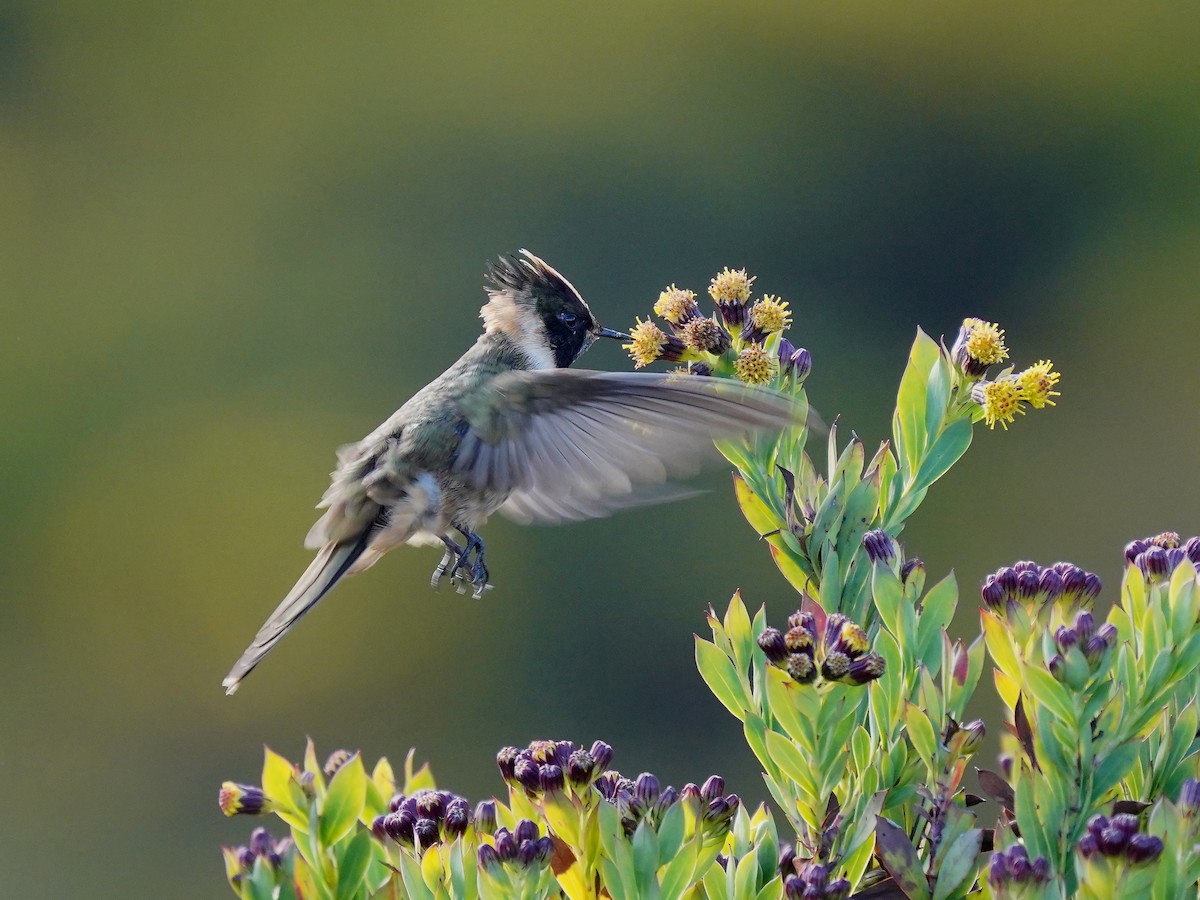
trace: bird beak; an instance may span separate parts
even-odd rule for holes
[[[631,335],[618,331],[604,327],[598,327],[593,333],[598,337],[626,340],[631,340]]]

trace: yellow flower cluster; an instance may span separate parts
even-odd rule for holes
[[[726,267],[711,280],[709,288],[709,293],[714,300],[724,302],[747,302],[750,296],[751,288],[755,278],[748,275],[745,269],[737,270],[732,270]]]
[[[734,370],[737,377],[744,382],[751,384],[762,384],[767,382],[772,378],[774,358],[758,344],[751,344],[740,351],[734,363]]]
[[[673,284],[661,293],[653,308],[655,313],[672,324],[680,324],[698,315],[699,311],[695,299],[695,293],[688,290],[680,289]]]
[[[1024,414],[1024,403],[1036,409],[1056,405],[1051,398],[1061,394],[1054,389],[1061,375],[1053,369],[1053,364],[1048,360],[1043,360],[1015,375],[1005,375],[992,382],[980,381],[971,388],[971,399],[982,407],[986,424],[992,429],[998,422],[1005,429],[1014,421],[1017,414]]]
[[[635,364],[635,368],[641,368],[650,364],[659,359],[662,349],[667,342],[667,336],[654,322],[648,319],[643,321],[638,318],[630,334],[631,342],[622,346],[629,353]]]
[[[964,328],[968,331],[964,345],[966,354],[973,360],[984,365],[992,365],[1000,362],[1008,357],[1008,350],[1004,342],[1004,331],[995,324],[976,319],[967,319],[964,323]]]
[[[750,315],[752,323],[763,332],[769,334],[784,331],[791,323],[791,313],[788,307],[788,303],[773,295],[765,295],[751,307]]]

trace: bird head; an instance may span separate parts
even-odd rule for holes
[[[577,290],[557,271],[527,250],[522,250],[520,256],[504,256],[488,267],[486,290],[490,298],[481,311],[487,332],[500,332],[518,346],[534,368],[567,368],[599,337],[629,339],[629,335],[601,326]]]

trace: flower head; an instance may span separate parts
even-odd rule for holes
[[[226,816],[267,814],[273,811],[273,806],[261,788],[227,781],[222,784],[219,793],[219,807]]]
[[[767,334],[783,331],[791,324],[791,312],[788,308],[788,303],[773,295],[765,295],[753,305],[750,311],[750,318],[755,328]]]
[[[750,384],[760,384],[765,383],[771,379],[774,360],[761,346],[753,344],[744,348],[739,354],[734,364],[735,375],[741,380]]]
[[[685,344],[697,351],[719,355],[728,350],[731,345],[731,337],[728,331],[714,318],[708,318],[697,316],[688,320],[681,330],[680,335]]]
[[[680,325],[700,315],[699,309],[695,301],[695,292],[681,289],[672,284],[661,293],[653,308],[654,312],[661,317],[674,325]]]
[[[1059,373],[1053,370],[1053,364],[1048,360],[1042,360],[1015,375],[1022,399],[1036,409],[1056,405],[1050,397],[1060,396],[1060,392],[1053,390],[1060,378]]]
[[[638,319],[630,334],[631,342],[622,346],[628,351],[635,364],[635,368],[641,368],[659,360],[678,361],[688,356],[688,348],[680,338],[665,333],[652,321],[648,319],[644,321]],[[694,354],[689,358],[695,358]]]
[[[1020,387],[1013,378],[1002,378],[993,382],[980,381],[971,389],[971,399],[983,408],[984,418],[989,427],[993,428],[998,421],[1005,430],[1018,413],[1024,414],[1021,402],[1023,398]]]
[[[970,362],[985,367],[1001,362],[1009,356],[1004,341],[1004,331],[995,324],[978,319],[971,318],[964,320],[960,336],[961,354]]]
[[[779,341],[776,352],[781,375],[785,377],[795,375],[797,381],[802,382],[808,375],[812,367],[812,355],[806,348],[797,348],[785,338]]]
[[[715,301],[729,303],[736,302],[744,304],[749,300],[752,284],[756,278],[748,275],[745,269],[733,270],[726,267],[711,280],[708,292]]]

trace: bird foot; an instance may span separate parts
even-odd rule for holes
[[[452,584],[458,593],[465,594],[469,588],[474,599],[480,599],[485,591],[493,588],[489,581],[489,573],[484,561],[484,545],[482,539],[476,534],[466,529],[460,529],[466,540],[466,544],[461,546],[447,536],[442,536],[442,540],[446,547],[445,553],[431,576],[431,588],[436,591],[440,589],[442,580],[448,575]]]

